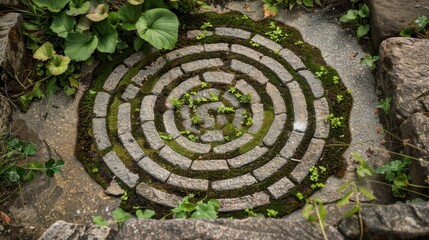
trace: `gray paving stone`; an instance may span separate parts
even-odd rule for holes
[[[288,160],[285,159],[281,157],[276,157],[272,159],[267,163],[261,167],[253,171],[253,174],[258,181],[262,181],[271,176],[275,173],[279,171],[279,169],[283,167],[287,162]]]
[[[251,107],[252,113],[253,123],[249,129],[248,132],[254,134],[261,130],[264,118],[264,109],[263,104],[252,104]]]
[[[154,109],[157,97],[158,96],[152,95],[148,95],[143,98],[140,110],[140,118],[139,116],[141,123],[142,123],[146,121],[154,121],[155,116],[154,113]]]
[[[108,93],[102,92],[98,92],[95,99],[94,104],[93,113],[94,113],[96,117],[106,117],[107,113],[108,106],[110,98],[110,96]]]
[[[260,97],[256,90],[249,84],[244,80],[239,80],[236,84],[236,88],[244,94],[246,95],[247,94],[251,95],[251,100],[250,102],[251,104],[260,103]]]
[[[156,179],[162,182],[166,182],[171,173],[167,170],[159,165],[150,158],[149,157],[145,157],[138,162],[138,166],[141,168],[150,175]]]
[[[119,105],[118,109],[117,120],[117,127],[118,135],[120,135],[127,132],[131,132],[131,104],[129,103],[124,103],[120,105]]]
[[[167,161],[174,165],[179,167],[183,169],[189,169],[190,165],[192,164],[192,160],[189,159],[176,152],[169,147],[167,146],[166,146],[162,148],[159,155]]]
[[[150,64],[152,65],[150,65],[145,67],[144,69],[140,70],[138,74],[132,78],[132,82],[136,83],[136,84],[141,86],[143,83],[143,82],[147,80],[147,78],[154,74],[164,67],[166,63],[166,60],[162,57],[160,57]]]
[[[224,92],[222,96],[226,101],[230,103],[230,105],[231,105],[236,108],[240,106],[240,102],[239,101],[232,93],[228,92]]]
[[[206,52],[211,52],[226,51],[230,51],[229,45],[226,43],[213,43],[211,44],[204,44],[204,48]]]
[[[231,84],[235,77],[235,75],[229,73],[223,72],[205,72],[204,74],[203,72],[203,77],[206,82],[212,83]]]
[[[201,105],[197,107],[196,114],[202,118],[203,122],[202,127],[205,128],[212,128],[215,124],[215,120],[211,115],[209,111],[211,110],[216,111],[219,107],[223,105],[223,103],[219,102],[214,102],[210,103],[206,103]]]
[[[144,156],[145,158],[145,154],[133,136],[130,132],[126,132],[126,133],[119,135],[119,139],[124,147],[132,158],[133,158],[133,160],[137,162],[143,158]]]
[[[222,132],[223,131],[217,130],[211,130],[213,131],[208,131],[205,133],[201,135],[201,141],[207,143],[215,142],[219,142],[224,141],[224,136]]]
[[[183,94],[187,92],[193,88],[201,85],[201,80],[200,82],[199,76],[196,76],[186,80],[181,83],[171,91],[166,100],[165,105],[168,109],[174,109],[174,107],[172,103],[172,99],[176,98],[179,99]]]
[[[210,99],[211,95],[210,97],[210,91],[213,95],[214,94],[218,96],[220,95],[220,91],[218,89],[212,88],[208,88],[210,89],[206,89],[196,92],[196,95],[191,97],[195,100],[199,98],[203,98]]]
[[[314,137],[319,138],[327,138],[329,134],[329,128],[330,128],[329,124],[325,121],[325,116],[329,115],[329,106],[327,101],[325,97],[314,101],[314,105],[316,121],[316,127],[314,135]]]
[[[107,148],[112,146],[109,139],[108,132],[107,134],[106,122],[105,118],[93,118],[92,123],[93,133],[97,147],[99,150],[103,150]]]
[[[238,54],[243,55],[252,59],[258,62],[259,62],[264,55],[261,53],[250,48],[240,45],[236,44],[232,44],[231,47],[231,52],[237,53]]]
[[[146,122],[141,125],[142,127],[143,133],[147,141],[152,149],[157,150],[161,149],[165,144],[164,143],[158,134],[157,130],[153,121],[150,121]]]
[[[268,82],[268,78],[260,71],[254,67],[250,65],[234,59],[231,62],[231,67],[232,69],[240,72],[247,75],[257,81],[261,84],[263,85],[267,83]]]
[[[267,188],[268,192],[276,199],[277,199],[284,195],[291,189],[295,186],[294,185],[287,177],[284,177]]]
[[[219,67],[223,66],[224,64],[220,58],[214,58],[210,59],[207,59],[199,60],[187,63],[181,65],[181,67],[185,73],[187,73],[198,70],[206,68]]]
[[[244,114],[243,116],[243,112],[246,110],[242,108],[238,109],[237,109],[234,115],[233,124],[236,128],[240,128],[243,127],[245,119]]]
[[[126,167],[118,157],[114,151],[110,151],[110,152],[106,154],[102,157],[104,162],[112,173],[117,177],[126,185],[130,188],[133,188],[136,184],[139,178],[139,176],[138,175],[133,173],[128,169]]]
[[[201,45],[195,45],[193,46],[189,46],[185,47],[172,51],[165,55],[166,59],[169,61],[175,60],[175,59],[183,57],[188,55],[200,53],[204,51],[204,47]]]
[[[177,175],[173,173],[172,173],[169,178],[167,182],[169,184],[174,186],[192,190],[203,191],[207,191],[208,189],[208,184],[209,184],[208,180],[202,179],[189,178]]]
[[[163,115],[164,128],[165,127],[167,133],[171,135],[174,139],[180,136],[181,135],[179,130],[177,128],[175,121],[174,111],[172,110],[167,110]]]
[[[311,72],[307,70],[302,70],[297,73],[309,84],[309,85],[315,98],[319,98],[323,96],[324,94],[324,90],[321,81]]]
[[[256,43],[258,43],[263,46],[269,49],[274,52],[276,52],[283,48],[282,47],[282,46],[275,42],[269,39],[257,34],[250,40]]]
[[[253,136],[249,134],[244,134],[244,135],[227,143],[220,145],[217,146],[213,148],[213,151],[217,154],[225,153],[230,152],[238,148],[239,148],[249,142],[253,139]]]
[[[285,85],[293,79],[292,75],[278,62],[270,57],[264,56],[261,60],[260,62],[267,67],[273,71],[279,78],[283,84],[284,85]]]
[[[301,59],[293,52],[288,49],[284,49],[279,52],[279,55],[289,63],[294,70],[298,70],[305,69],[305,66]]]
[[[129,84],[125,90],[121,97],[124,101],[128,101],[135,98],[138,93],[139,93],[140,89],[140,88],[135,86],[131,84]]]
[[[218,199],[220,203],[220,207],[219,211],[222,212],[226,212],[242,210],[246,208],[250,209],[269,204],[270,202],[269,196],[266,193],[262,192],[258,192],[253,194],[244,196],[243,197],[233,198]]]
[[[142,51],[138,51],[130,56],[124,60],[124,64],[129,68],[131,68],[135,65],[145,57],[145,55]]]
[[[147,200],[172,208],[177,207],[178,203],[182,200],[182,198],[174,194],[167,193],[156,189],[144,183],[140,183],[136,188],[136,193],[140,196],[147,199]]]
[[[286,113],[286,107],[285,102],[280,92],[273,84],[269,83],[267,83],[266,87],[266,91],[272,100],[274,109],[274,113],[277,114]]]
[[[239,168],[246,165],[251,163],[255,161],[265,154],[268,150],[267,148],[263,147],[256,146],[256,147],[245,153],[233,158],[227,160],[229,165],[233,168]]]
[[[239,29],[233,28],[221,27],[219,27],[215,29],[215,33],[216,35],[233,37],[245,39],[250,39],[251,35],[251,33],[247,31]]]
[[[308,175],[310,167],[316,164],[316,163],[320,158],[322,154],[325,143],[325,141],[320,139],[313,138],[311,141],[307,150],[300,162],[291,173],[291,176],[297,180],[300,184],[304,179]]]
[[[289,136],[288,140],[285,145],[280,152],[280,154],[283,158],[288,159],[292,158],[301,142],[304,136],[304,133],[300,133],[298,132],[292,131],[290,135]]]
[[[223,114],[218,114],[216,117],[216,122],[218,127],[221,128],[227,123],[228,123],[228,121],[227,117]]]
[[[189,130],[194,133],[199,133],[200,131],[194,127],[192,122],[191,119],[191,111],[188,105],[184,105],[181,110],[180,112],[181,116],[183,119],[182,123],[183,127],[187,130]]]
[[[263,140],[263,141],[265,145],[270,147],[273,146],[276,141],[278,137],[282,132],[283,129],[286,122],[287,117],[286,114],[278,114],[280,115],[275,115],[273,122],[270,127],[266,135]]]
[[[228,170],[229,168],[226,161],[224,160],[194,160],[191,166],[191,169],[197,171],[209,171],[224,170]]]
[[[203,144],[195,142],[190,141],[189,139],[183,136],[181,136],[176,139],[176,141],[177,143],[188,150],[189,151],[196,153],[203,154],[210,152],[211,148],[212,147],[208,144]]]
[[[201,35],[201,34],[205,33],[206,36],[212,36],[213,34],[213,32],[205,30],[206,31],[200,30],[192,30],[187,32],[187,38],[190,39],[196,39],[196,37]]]
[[[180,68],[181,67],[177,67],[170,70],[159,78],[159,79],[153,88],[152,91],[153,94],[158,95],[161,93],[165,86],[169,85],[170,84],[177,79],[183,75],[183,73]]]
[[[127,72],[129,70],[125,65],[121,64],[114,69],[105,82],[103,86],[103,89],[110,92],[114,90],[122,78]]]
[[[305,132],[307,128],[308,122],[308,116],[306,100],[304,95],[299,85],[296,81],[286,84],[289,89],[292,99],[293,106],[294,112],[294,120],[293,129],[296,131],[301,132]]]
[[[212,189],[215,191],[221,191],[228,190],[239,189],[243,187],[249,186],[254,184],[258,182],[256,180],[251,174],[247,173],[249,174],[242,175],[238,177],[227,179],[215,181],[212,182]]]

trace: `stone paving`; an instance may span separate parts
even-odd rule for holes
[[[329,106],[321,80],[308,70],[301,59],[294,52],[263,36],[237,28],[219,27],[207,32],[207,36],[215,35],[241,39],[260,44],[259,48],[253,49],[237,43],[232,44],[225,42],[189,46],[171,51],[140,69],[120,95],[120,104],[117,112],[112,112],[111,105],[115,90],[123,77],[144,55],[138,53],[128,58],[111,73],[103,88],[96,96],[93,111],[93,136],[98,149],[108,153],[102,158],[108,167],[128,188],[135,188],[138,195],[149,200],[168,207],[175,207],[182,197],[171,190],[160,189],[151,183],[158,182],[180,192],[209,192],[220,195],[221,211],[227,212],[267,205],[271,200],[284,197],[308,176],[310,167],[315,166],[322,156],[330,129],[324,118],[329,114]],[[122,161],[112,146],[113,138],[117,138],[140,172],[145,172],[154,179],[147,183]],[[265,190],[242,193],[239,197],[225,198],[222,193],[252,187],[270,180]],[[211,57],[205,59],[181,61],[192,56],[200,56],[210,52],[238,55],[240,59]],[[107,121],[110,113],[117,117],[117,136],[108,136],[110,126]],[[277,53],[287,64],[262,53],[260,47]],[[201,34],[200,29],[186,33],[190,40]],[[268,69],[277,79],[277,83],[272,82],[262,69]],[[228,171],[239,173],[243,167],[250,170],[229,177]],[[294,158],[299,148],[303,153],[299,159]],[[311,136],[309,142],[303,142],[304,134]],[[165,69],[173,60],[177,64],[170,69]],[[211,173],[220,173],[213,179],[207,176]],[[308,112],[308,105],[314,106],[314,111]],[[250,62],[258,64],[246,63],[242,58],[248,58]],[[156,81],[149,83],[155,75]],[[286,96],[290,96],[290,102],[286,101]],[[312,121],[314,126],[308,131]],[[282,170],[289,165],[288,171]],[[304,89],[309,89],[308,93],[304,93]],[[291,73],[288,69],[296,71]]]

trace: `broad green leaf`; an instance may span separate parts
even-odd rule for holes
[[[46,85],[46,89],[45,91],[47,96],[51,96],[57,91],[56,78],[50,78],[49,80],[48,78]]]
[[[33,55],[33,58],[43,61],[45,61],[49,59],[54,56],[56,52],[55,51],[52,44],[48,41],[49,42],[46,42],[35,51]]]
[[[96,216],[94,217],[92,222],[97,225],[100,226],[108,226],[109,224],[107,220],[106,220],[101,216]]]
[[[355,191],[351,190],[349,191],[345,194],[337,201],[336,205],[339,207],[343,206],[349,203],[349,198],[351,197],[354,192]]]
[[[128,4],[129,3],[133,5],[139,5],[143,3],[144,3],[145,0],[128,0]]]
[[[35,154],[37,152],[37,148],[36,145],[29,143],[30,144],[26,144],[23,149],[22,153],[27,156],[31,156]]]
[[[217,211],[220,207],[220,202],[216,199],[210,199],[207,203],[213,206],[214,206],[215,210]]]
[[[84,61],[91,57],[98,45],[98,40],[97,36],[93,35],[88,31],[79,31],[69,34],[65,41],[65,53],[71,60],[80,61]]]
[[[98,4],[95,8],[91,8],[86,16],[86,17],[92,21],[97,22],[101,21],[108,17],[108,13],[109,9],[107,5],[103,4]]]
[[[148,219],[152,218],[155,214],[155,211],[148,209],[147,209],[144,211],[143,211],[139,209],[139,210],[136,211],[136,214],[137,218],[142,219]]]
[[[174,218],[177,219],[186,219],[187,217],[187,215],[183,212],[178,212],[174,214]]]
[[[146,11],[139,19],[136,24],[136,28],[139,36],[148,42],[156,48],[161,49],[173,49],[177,41],[178,37],[178,32],[179,22],[177,16],[172,12],[166,9],[158,8]]]
[[[31,170],[30,170],[24,175],[23,180],[24,181],[29,181],[29,182],[33,180],[35,176],[35,172]]]
[[[357,186],[357,189],[363,194],[370,200],[374,200],[377,198],[365,188],[360,186]]]
[[[302,1],[305,6],[308,7],[314,7],[313,2],[313,0],[304,0]]]
[[[106,19],[102,21],[94,24],[93,24],[95,31],[99,41],[98,42],[97,50],[101,52],[107,53],[111,53],[115,52],[118,41],[118,34],[115,28],[110,25],[109,21]]]
[[[55,76],[63,74],[68,68],[70,62],[70,58],[66,56],[59,55],[55,55],[54,57],[50,59],[48,63],[47,62],[46,67],[50,72],[51,74]]]
[[[79,88],[79,84],[80,85],[78,81],[74,78],[73,77],[69,77],[69,84],[70,86],[75,88]]]
[[[61,12],[61,13],[53,17],[52,24],[50,28],[53,32],[57,33],[58,36],[63,38],[67,38],[68,34],[73,31],[74,26],[76,23],[75,19],[73,17],[66,15],[66,13],[65,12]]]
[[[112,26],[116,28],[116,27],[119,23],[119,19],[118,12],[109,12],[108,20]]]
[[[25,30],[32,31],[36,31],[40,29],[39,25],[30,23],[29,22],[25,22],[21,24],[23,25],[21,26],[23,26]]]
[[[41,169],[43,168],[43,164],[41,164],[41,163],[37,161],[35,161],[31,162],[29,165],[28,163],[28,168],[35,169]]]
[[[408,28],[406,29],[405,29],[400,32],[400,36],[405,37],[411,37],[412,31],[412,30]]]
[[[68,86],[70,85],[65,85],[63,88],[64,93],[68,96],[71,96],[75,94],[77,90],[76,88],[72,87]]]
[[[53,159],[48,159],[50,160],[46,161],[44,165],[47,170],[46,173],[47,176],[52,177],[53,177],[55,173],[57,173],[61,172],[61,170],[64,164],[64,161],[61,159],[57,160]]]
[[[134,40],[134,45],[133,43],[134,49],[136,51],[140,50],[144,43],[144,40],[138,37],[137,36]]]
[[[408,179],[407,175],[403,173],[399,173],[397,177],[395,177],[394,181],[394,185],[401,187],[405,187],[409,185]]]
[[[417,30],[420,31],[424,31],[426,27],[429,23],[429,18],[426,16],[421,16],[419,17],[414,21],[417,26]]]
[[[360,25],[358,28],[357,33],[358,38],[360,38],[364,37],[368,33],[370,29],[370,25],[368,24],[364,25]]]
[[[359,205],[355,205],[352,209],[344,214],[344,218],[346,218],[350,217],[358,212],[362,210],[362,209]]]
[[[127,220],[133,217],[132,216],[130,213],[129,213],[125,211],[121,208],[116,208],[113,213],[112,217],[117,221],[118,221],[119,225],[121,225]]]
[[[75,16],[87,13],[91,6],[91,2],[84,0],[71,0],[70,4],[68,5],[70,6],[69,10],[66,11],[67,15],[74,16]]]
[[[13,183],[19,182],[20,181],[20,177],[16,170],[14,169],[12,170],[11,170],[7,173],[8,175],[8,180]]]
[[[187,211],[189,213],[195,210],[195,204],[191,203],[185,203],[181,204],[181,206],[183,210],[186,214]]]
[[[42,7],[46,7],[49,11],[54,12],[59,12],[71,1],[69,0],[33,0],[33,1],[37,6]]]
[[[192,214],[191,218],[198,219],[215,219],[218,217],[214,206],[210,204],[209,204],[201,203],[203,204],[198,204],[196,207],[196,211]]]
[[[126,30],[135,30],[135,25],[136,23],[142,15],[142,5],[137,5],[137,6],[126,3],[118,10],[118,16],[119,18],[122,22],[121,26]]]
[[[90,20],[85,16],[81,16],[78,21],[77,26],[77,28],[83,31],[88,30],[89,30],[92,23],[91,20]]]
[[[146,11],[151,10],[149,9],[162,8],[168,9],[169,7],[170,6],[166,5],[164,1],[156,0],[145,0],[143,6],[143,10]]]
[[[311,204],[307,204],[303,209],[301,213],[301,214],[304,218],[308,220],[314,208],[315,207]]]
[[[369,17],[370,11],[369,7],[365,4],[363,4],[359,10],[358,13],[360,17],[365,18]]]
[[[41,88],[40,89],[41,84],[41,81],[38,81],[33,87],[32,94],[35,98],[36,97],[40,99],[42,99],[46,96],[45,95]]]
[[[346,23],[352,21],[356,21],[357,19],[358,11],[356,10],[348,10],[348,12],[340,18],[340,22]]]

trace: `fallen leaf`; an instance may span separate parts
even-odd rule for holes
[[[355,60],[358,54],[358,52],[352,52],[352,53],[350,57],[351,60]]]
[[[11,222],[11,219],[10,218],[7,214],[2,211],[0,211],[0,217],[3,223],[8,224],[12,223]]]

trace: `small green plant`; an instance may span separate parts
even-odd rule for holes
[[[358,26],[357,30],[357,34],[358,38],[361,38],[367,35],[370,29],[369,21],[370,11],[369,7],[365,4],[361,4],[358,10],[354,9],[348,10],[348,12],[340,18],[340,22],[345,23],[353,23],[353,24]]]
[[[377,108],[382,109],[385,114],[389,114],[388,113],[390,109],[390,106],[391,98],[385,98],[385,99],[380,101],[379,106],[378,104]]]
[[[298,42],[297,40],[294,44],[294,45],[299,46],[305,45],[304,44],[304,42],[300,40]]]
[[[327,169],[325,169],[327,168],[323,166],[315,167],[317,166],[312,166],[309,171],[310,173],[310,180],[314,182],[317,182],[319,179],[319,169],[321,173],[325,173]]]
[[[373,171],[371,167],[367,164],[365,160],[360,153],[355,152],[351,152],[350,155],[351,159],[355,162],[359,163],[359,165],[356,169],[356,172],[359,178],[362,178],[366,176],[366,175],[371,176],[373,175]]]
[[[206,38],[207,36],[207,32],[208,34],[207,30],[202,31],[198,36],[197,34],[196,38],[195,36],[196,40],[202,40]]]
[[[376,63],[379,59],[379,56],[371,56],[370,54],[366,54],[368,55],[364,55],[366,56],[360,60],[360,63],[365,65],[372,69],[375,69],[376,67]]]
[[[202,30],[206,30],[213,27],[212,23],[210,22],[205,22],[201,25],[200,29]]]
[[[260,44],[252,41],[250,39],[249,43],[254,47],[260,47]]]
[[[280,42],[281,40],[287,36],[287,34],[283,32],[283,30],[273,22],[270,22],[269,28],[272,30],[266,32],[265,35],[266,35],[272,40],[276,42]]]
[[[334,114],[330,114],[326,116],[325,117],[325,122],[326,122],[330,123],[331,127],[335,129],[335,128],[339,128],[343,126],[344,117],[343,116],[337,117],[336,118]]]
[[[325,223],[324,221],[327,216],[328,213],[324,205],[322,200],[319,198],[315,197],[315,198],[308,199],[306,200],[306,204],[303,209],[301,213],[302,216],[306,219],[311,222],[318,222],[322,232],[324,239],[327,240],[327,236],[325,230]]]
[[[313,183],[312,185],[311,183],[311,188],[314,189],[322,188],[325,187],[324,183]]]
[[[226,114],[230,113],[234,113],[235,111],[234,107],[227,107],[224,105],[220,105],[217,110],[218,113]]]
[[[112,216],[113,220],[107,220],[105,219],[101,216],[97,216],[93,217],[93,222],[95,225],[102,226],[107,226],[112,223],[117,223],[119,227],[122,226],[125,221],[132,218],[133,217],[132,215],[121,208],[116,208],[114,211]],[[137,218],[142,219],[148,219],[152,218],[155,214],[154,210],[147,209],[143,211],[139,209],[135,213]]]
[[[202,89],[207,88],[209,84],[206,82],[201,82],[201,87]]]
[[[220,206],[219,201],[215,199],[209,199],[206,203],[202,200],[195,202],[194,194],[190,194],[183,198],[181,202],[178,203],[177,207],[171,210],[174,214],[174,218],[179,219],[185,219],[189,218],[194,219],[215,219],[218,217],[217,213]]]
[[[267,216],[270,218],[274,218],[278,217],[279,212],[273,209],[267,209]]]
[[[328,69],[327,71],[326,67],[322,66],[320,66],[319,71],[316,72],[316,76],[319,78],[323,77],[324,76],[329,74]]]
[[[192,123],[196,125],[200,124],[202,122],[202,118],[199,116],[200,115],[194,114],[191,118]]]
[[[298,192],[294,195],[300,200],[303,200],[304,199],[304,195],[300,192]]]
[[[160,132],[160,137],[165,140],[173,140],[174,139],[172,135],[168,134],[169,133]]]
[[[392,184],[392,192],[395,197],[405,198],[406,194],[405,188],[409,186],[420,187],[416,185],[410,184],[409,181],[412,178],[408,174],[408,168],[411,163],[411,159],[407,158],[402,159],[404,160],[395,160],[388,163],[376,169],[375,172],[379,174],[384,174],[385,179],[388,183]]]
[[[400,32],[400,36],[405,37],[409,37],[423,35],[427,33],[426,27],[429,26],[429,18],[426,16],[420,16],[417,18],[412,22],[414,26],[414,28],[409,28],[405,29]]]
[[[252,98],[253,97],[249,94],[244,94],[246,95],[242,95],[238,97],[239,102],[245,104],[250,103],[250,102]]]
[[[338,84],[340,79],[339,78],[338,76],[333,76],[333,80],[332,78],[334,84],[337,85]]]
[[[188,137],[188,139],[194,142],[196,142],[198,140],[196,136],[193,134],[189,134]]]
[[[251,116],[246,118],[246,122],[245,125],[247,126],[251,126],[253,123],[253,119]]]
[[[324,1],[318,0],[263,0],[261,1],[265,4],[263,5],[264,11],[264,16],[267,17],[272,16],[276,16],[279,10],[279,9],[278,5],[282,5],[287,9],[291,10],[297,5],[298,5],[305,8],[310,7],[314,7],[314,3],[320,6],[323,6]]]
[[[336,94],[336,99],[337,103],[341,103],[344,99],[343,95],[339,94],[337,96]]]
[[[352,93],[350,88],[347,88],[347,92],[350,96],[351,94]]]
[[[219,99],[218,95],[214,94],[216,93],[210,92],[209,93],[210,97],[210,101],[215,102],[219,101]]]
[[[243,210],[247,213],[247,217],[249,218],[254,217],[259,217],[264,218],[265,216],[263,214],[259,213],[255,213],[253,210],[253,209],[246,208]]]
[[[183,105],[183,101],[177,98],[172,98],[171,103],[176,109],[178,111],[180,111]]]
[[[122,202],[126,202],[128,199],[128,192],[126,191],[124,191],[124,193],[120,198],[120,199]]]
[[[229,87],[228,89],[228,93],[229,92],[233,94],[235,94],[237,91],[236,87]]]

